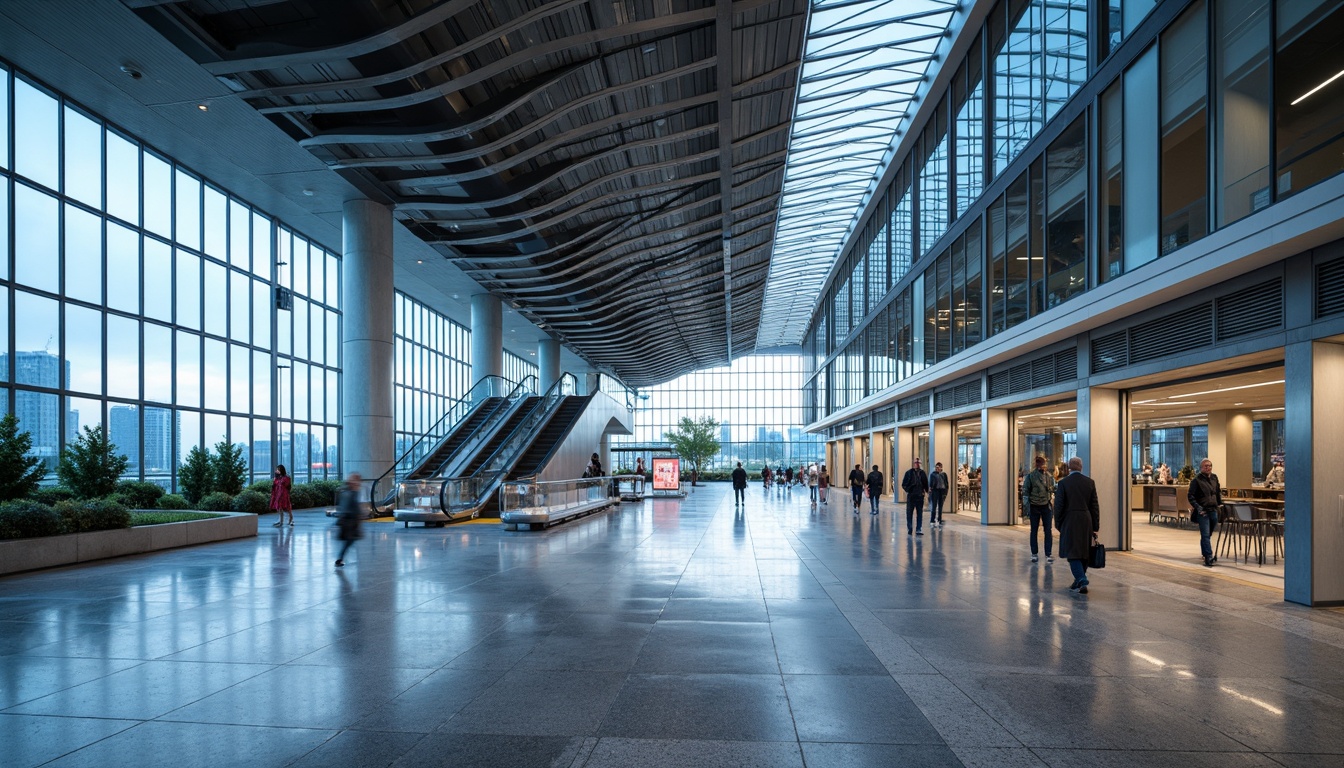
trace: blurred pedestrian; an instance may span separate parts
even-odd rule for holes
[[[341,492],[338,506],[337,529],[337,538],[344,544],[335,562],[335,567],[345,567],[344,558],[354,542],[362,538],[361,527],[362,510],[360,509],[359,496],[361,485],[361,476],[357,473],[352,473],[347,477],[345,489]]]

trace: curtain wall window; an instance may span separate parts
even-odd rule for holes
[[[984,92],[981,37],[977,36],[955,80],[953,89],[955,117],[953,128],[955,139],[955,169],[954,173],[955,199],[954,217],[960,217],[980,195],[984,182]]]
[[[1287,197],[1344,170],[1344,117],[1340,105],[1344,103],[1344,58],[1341,54],[1341,43],[1344,39],[1344,4],[1338,0],[1278,0],[1274,78],[1276,176],[1276,192],[1279,198]]]
[[[1160,253],[1164,255],[1207,234],[1208,153],[1206,108],[1207,100],[1207,19],[1203,1],[1191,6],[1161,37],[1161,71],[1160,94],[1161,128],[1161,205]]]
[[[1156,258],[1158,254],[1158,136],[1156,118],[1158,113],[1157,50],[1156,45],[1147,51],[1125,71],[1122,151],[1124,164],[1123,211],[1124,272],[1128,272]]]
[[[1002,174],[1044,124],[1043,97],[1043,57],[1042,14],[1045,0],[1005,0],[1008,10],[1007,32],[994,58],[995,87],[993,149],[995,175]]]
[[[1214,5],[1215,55],[1216,176],[1215,195],[1216,225],[1223,226],[1267,206],[1271,201],[1269,168],[1271,147],[1270,136],[1270,50],[1271,40],[1269,0],[1217,0]]]
[[[1052,307],[1081,293],[1086,290],[1087,214],[1088,163],[1086,121],[1081,116],[1048,147],[1046,154],[1046,259],[1047,279],[1046,306]]]

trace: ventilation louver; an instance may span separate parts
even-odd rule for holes
[[[1316,265],[1314,293],[1314,320],[1338,314],[1344,313],[1344,258],[1340,258]]]
[[[1216,338],[1221,341],[1261,332],[1277,330],[1284,326],[1284,295],[1282,278],[1277,278],[1215,299]]]
[[[1007,369],[991,373],[989,377],[989,398],[994,399],[1060,383],[1074,381],[1077,377],[1077,349],[1067,349],[1049,355],[1045,355],[1013,366]]]

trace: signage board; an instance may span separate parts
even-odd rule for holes
[[[680,489],[680,471],[678,458],[653,458],[652,463],[653,485],[654,490],[676,491]]]

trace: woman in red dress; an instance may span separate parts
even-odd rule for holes
[[[294,526],[292,506],[290,497],[291,479],[288,475],[284,465],[277,465],[273,477],[273,484],[270,502],[270,508],[278,512],[280,518],[272,527],[280,527],[284,524],[285,512],[289,514],[289,525]]]

